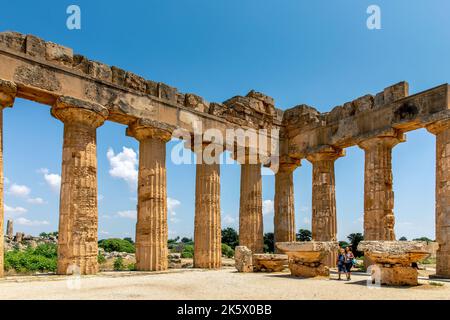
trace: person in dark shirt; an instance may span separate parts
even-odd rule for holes
[[[338,280],[341,280],[341,273],[347,273],[345,265],[345,251],[343,248],[339,248],[339,253],[337,257],[338,276]]]

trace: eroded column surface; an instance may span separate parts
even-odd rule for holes
[[[167,270],[168,266],[168,236],[167,213],[166,161],[166,142],[170,140],[171,134],[169,130],[153,127],[142,120],[128,127],[127,134],[136,138],[139,142],[139,163],[138,186],[138,199],[136,233],[136,266],[137,270],[145,271]]]
[[[2,80],[0,78],[0,278],[4,276],[4,189],[3,160],[3,112],[4,108],[11,107],[13,105],[17,89],[15,84],[11,82]]]
[[[263,229],[262,196],[262,189],[261,166],[259,163],[255,164],[241,163],[241,170],[240,195],[239,233],[239,245],[248,247],[253,253],[262,253],[264,248]]]
[[[313,165],[312,185],[312,217],[311,221],[312,231],[312,239],[315,241],[337,241],[337,223],[336,208],[335,181],[334,164],[337,159],[345,154],[343,150],[338,150],[331,148],[325,151],[309,155],[307,158]],[[330,251],[327,255],[323,262],[326,265],[332,267],[336,265],[336,251]]]
[[[58,247],[58,259],[57,274],[71,274],[75,273],[86,274],[95,274],[98,270],[98,219],[97,196],[97,165],[96,142],[96,128],[102,125],[108,115],[107,109],[102,106],[67,97],[60,97],[52,110],[52,115],[64,123],[64,135],[62,161]]]
[[[436,211],[435,225],[436,223],[436,240],[439,245],[436,257],[436,276],[450,278],[450,121],[441,121],[426,128],[436,136],[436,201],[435,209]]]
[[[205,163],[196,163],[196,186],[195,209],[194,244],[194,268],[221,268],[221,231],[220,208],[220,163],[209,164]]]
[[[394,229],[395,219],[393,210],[394,206],[393,178],[392,169],[392,148],[400,142],[404,141],[403,134],[398,133],[388,136],[381,136],[362,141],[358,144],[365,152],[364,191],[364,240],[395,240],[395,234]]]
[[[275,175],[275,186],[274,209],[274,239],[275,243],[280,242],[289,242],[296,241],[295,215],[294,204],[294,193],[293,172],[300,164],[300,160],[292,160],[288,162],[280,162],[279,168]],[[276,247],[276,251],[279,252],[279,251]]]

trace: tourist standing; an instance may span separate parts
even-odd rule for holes
[[[338,280],[341,280],[341,273],[347,273],[347,271],[345,265],[345,251],[342,247],[341,249],[340,247],[339,252],[337,259],[338,275]]]
[[[345,250],[345,266],[347,278],[347,280],[351,280],[351,269],[353,266],[354,262],[354,258],[355,258],[350,246],[347,246]]]

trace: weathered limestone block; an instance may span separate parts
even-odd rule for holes
[[[26,50],[25,50],[27,54],[32,56],[44,59],[46,58],[46,45],[45,41],[39,38],[32,35],[27,35],[26,38]]]
[[[264,248],[263,231],[262,195],[261,164],[252,164],[242,163],[241,168],[240,205],[239,224],[239,245],[248,247],[253,253],[262,253]]]
[[[294,203],[294,193],[293,172],[300,164],[300,160],[293,159],[289,159],[289,161],[280,161],[280,164],[275,176],[275,186],[274,209],[274,239],[275,243],[280,242],[292,242],[296,240],[295,216]]]
[[[364,212],[364,236],[366,240],[395,240],[394,226],[395,220],[393,209],[394,205],[394,199],[392,169],[392,148],[400,142],[405,141],[404,135],[400,132],[392,131],[374,138],[366,139],[358,144],[365,152],[365,157]]]
[[[416,263],[428,257],[431,254],[427,251],[426,242],[410,241],[362,241],[358,246],[358,251],[363,251],[365,256],[367,256],[373,265],[369,267],[372,273],[373,282],[379,280],[381,284],[392,285],[406,285],[413,286],[418,284],[418,270],[412,267],[412,263]]]
[[[73,64],[73,50],[70,48],[66,47],[50,42],[46,42],[46,58],[48,61],[56,63],[71,68]]]
[[[194,109],[201,112],[208,112],[208,108],[207,104],[202,97],[198,96],[194,94],[185,94],[185,99],[184,104],[186,107]]]
[[[25,52],[25,43],[26,39],[25,35],[22,34],[17,32],[9,31],[5,31],[7,32],[1,32],[0,35],[0,45],[6,46],[8,48],[15,51],[21,52]]]
[[[57,274],[70,274],[78,271],[82,274],[95,274],[98,270],[98,244],[97,179],[96,129],[103,124],[108,115],[108,110],[102,106],[69,97],[60,97],[51,111],[52,115],[64,123],[64,137],[62,163],[59,236],[58,241],[58,259]]]
[[[146,80],[146,93],[153,96],[157,97],[159,96],[158,87],[158,83],[154,81],[150,80]],[[183,101],[184,103],[184,98]]]
[[[13,105],[17,90],[17,88],[15,84],[11,82],[0,79],[0,278],[3,277],[4,271],[4,209],[4,198],[3,194],[4,190],[3,163],[3,109],[9,107]]]
[[[127,135],[135,137],[139,142],[139,160],[137,221],[136,228],[136,266],[137,270],[155,271],[160,270],[166,270],[168,267],[168,253],[167,198],[166,165],[165,166],[166,152],[166,143],[171,139],[171,131],[164,125],[157,126],[153,121],[140,120],[132,124],[127,131]]]
[[[196,163],[196,182],[195,205],[194,245],[194,268],[221,268],[221,230],[220,207],[220,163],[210,164]]]
[[[17,232],[14,238],[14,241],[18,243],[22,242],[24,240],[25,234],[21,232]]]
[[[180,269],[182,266],[181,254],[179,253],[169,253],[168,258],[168,264],[169,262],[168,268],[173,269]]]
[[[253,272],[259,272],[263,271],[266,272],[280,272],[284,270],[288,265],[288,256],[283,254],[253,254],[252,258],[253,266]]]
[[[383,103],[386,104],[399,100],[408,96],[409,94],[409,85],[407,82],[403,81],[388,87],[384,89],[383,94]]]
[[[173,87],[167,85],[163,83],[158,83],[158,90],[159,98],[166,100],[170,102],[175,103],[177,102],[177,89]]]
[[[125,87],[141,92],[146,92],[147,84],[145,79],[137,75],[127,71],[124,82]]]
[[[339,246],[338,242],[325,242],[311,241],[309,242],[288,242],[276,243],[276,247],[286,254],[289,259],[289,268],[293,276],[308,278],[313,277],[325,277],[329,276],[329,267],[323,263],[323,259],[327,256],[330,251],[336,251]]]
[[[450,197],[449,199],[450,191],[450,121],[439,121],[427,127],[428,131],[432,133],[436,136],[436,208],[435,206],[436,214],[436,240],[439,245],[436,255],[437,260],[436,265],[436,276],[441,277],[450,278]]]
[[[94,61],[89,61],[88,64],[88,74],[97,79],[104,81],[111,82],[112,80],[112,73],[111,68],[107,65],[100,62]]]
[[[339,150],[329,147],[319,152],[307,156],[307,159],[313,164],[312,209],[312,239],[316,241],[337,241],[337,222],[336,209],[335,184],[334,163],[336,159],[345,155],[344,150]],[[329,251],[323,263],[330,267],[335,267],[336,263],[336,251]]]
[[[126,71],[122,69],[115,66],[113,66],[111,67],[112,75],[112,82],[117,85],[121,86],[125,86]]]
[[[240,272],[253,272],[253,267],[252,252],[245,246],[236,246],[235,249],[235,265],[236,269]]]

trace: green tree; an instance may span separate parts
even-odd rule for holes
[[[296,234],[296,237],[297,241],[311,241],[312,239],[312,235],[311,231],[305,229],[301,229],[300,228],[299,233]]]
[[[129,242],[134,245],[134,241],[131,239],[133,238],[127,237],[122,240],[124,240]]]
[[[350,244],[348,242],[344,241],[339,241],[339,246],[342,248],[348,247]]]
[[[101,240],[98,242],[98,246],[102,248],[107,252],[112,252],[114,251],[119,252],[134,253],[135,251],[135,247],[133,244],[126,240],[115,238],[110,238],[112,239],[107,239]]]
[[[273,253],[274,251],[274,233],[270,232],[271,233],[265,233],[264,236],[264,252]]]
[[[222,243],[226,244],[234,250],[236,246],[240,245],[239,244],[239,241],[238,234],[235,229],[229,227],[222,230]]]
[[[192,238],[183,237],[181,240],[182,243],[187,244],[192,244],[193,242]]]
[[[185,245],[181,253],[181,257],[184,258],[193,258],[194,254],[194,246],[192,245]]]
[[[403,237],[399,238],[399,241],[407,241],[407,238],[405,236],[401,236]]]
[[[350,242],[354,255],[358,257],[363,255],[363,253],[358,251],[357,249],[358,245],[364,238],[362,234],[363,233],[351,233],[347,238]]]
[[[429,243],[429,242],[433,242],[433,240],[432,240],[427,237],[422,237],[418,238],[412,240],[414,241],[423,241]]]

